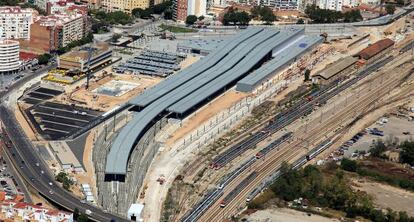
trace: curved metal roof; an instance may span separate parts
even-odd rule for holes
[[[200,88],[196,91],[190,94],[175,104],[168,108],[168,111],[179,113],[184,113],[190,110],[194,107],[199,104],[203,101],[208,97],[214,94],[223,88],[230,83],[239,79],[243,76],[246,75],[255,64],[266,56],[270,52],[275,48],[279,46],[284,44],[287,40],[291,40],[299,37],[303,33],[301,29],[294,29],[291,31],[283,32],[278,35],[272,37],[259,46],[255,48],[244,57],[242,61],[229,71]]]
[[[272,30],[261,30],[257,31],[250,31],[246,32],[248,36],[247,38],[239,38],[237,43],[228,42],[225,51],[221,50],[221,56],[219,60],[214,59],[211,66],[206,67],[204,62],[204,66],[197,74],[190,77],[186,76],[182,72],[170,81],[174,86],[165,85],[164,87],[157,87],[157,90],[150,90],[156,95],[147,97],[145,102],[147,105],[143,108],[141,112],[137,113],[131,121],[122,129],[116,138],[107,156],[105,173],[110,174],[126,174],[127,165],[130,153],[132,152],[136,140],[143,135],[145,130],[151,123],[158,116],[170,106],[187,95],[192,93],[204,85],[213,80],[232,68],[257,46],[277,35],[280,31]],[[195,70],[199,70],[201,66],[196,64],[193,66]],[[217,56],[217,54],[213,54],[211,57]]]
[[[254,87],[259,85],[269,77],[269,76],[282,69],[296,58],[308,50],[316,44],[323,42],[323,38],[315,35],[316,36],[307,36],[303,38],[299,38],[291,44],[286,48],[280,49],[280,51],[276,53],[275,57],[271,60],[258,69],[253,72],[242,79],[237,83],[236,90],[242,91],[244,92],[253,90]]]
[[[130,104],[139,106],[144,107],[162,96],[195,77],[201,73],[213,67],[221,60],[226,57],[229,52],[233,50],[243,41],[255,35],[264,30],[263,28],[250,28],[238,35],[220,44],[219,50],[210,54],[204,58],[172,76],[159,83],[153,87],[146,90],[141,94],[137,96],[129,101]]]

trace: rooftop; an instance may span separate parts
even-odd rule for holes
[[[371,58],[379,53],[384,50],[390,47],[396,43],[392,40],[387,38],[385,39],[380,40],[364,49],[357,54],[360,58],[367,60]]]
[[[358,60],[358,58],[350,56],[343,58],[336,62],[330,64],[326,66],[327,67],[315,75],[316,76],[320,76],[324,79],[326,80],[330,78],[340,72],[352,65]]]
[[[88,51],[90,48],[90,46],[83,46],[81,47],[77,47],[66,53],[60,56],[59,55],[59,59],[64,60],[75,60],[79,62],[88,60]],[[92,58],[101,54],[109,50],[109,48],[108,44],[104,43],[100,43],[93,46],[92,47]]]

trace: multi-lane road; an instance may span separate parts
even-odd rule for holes
[[[25,77],[11,86],[9,88],[7,92],[2,92],[0,95],[0,119],[2,123],[2,127],[5,133],[12,142],[12,147],[5,149],[5,153],[12,161],[16,169],[19,169],[19,173],[28,185],[32,187],[48,200],[56,205],[68,210],[72,211],[76,208],[85,213],[88,209],[92,214],[88,215],[90,219],[97,221],[129,221],[117,215],[110,214],[101,209],[86,203],[82,203],[81,200],[62,188],[60,185],[55,182],[54,177],[50,172],[48,167],[40,156],[38,150],[33,145],[27,137],[20,126],[13,113],[6,105],[3,100],[8,96],[12,94],[19,89],[25,84],[35,78],[42,75],[46,70],[55,67],[46,67],[29,76]]]

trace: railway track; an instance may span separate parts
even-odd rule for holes
[[[374,64],[373,64],[357,74],[356,77],[336,87],[336,83],[316,93],[314,101],[325,102],[342,91],[348,88],[374,71],[378,70],[380,68],[390,62],[394,57],[390,56],[386,58]],[[312,102],[307,103],[294,106],[294,109],[298,110],[292,114],[286,112],[282,113],[275,117],[275,121],[264,128],[269,130],[269,132],[275,132],[281,129],[281,126],[286,124],[287,125],[294,121],[289,120],[291,116],[298,117],[304,113],[306,114],[309,112],[309,108],[313,107]],[[205,205],[212,202],[211,197],[217,198],[217,199],[223,195],[223,191],[216,190],[209,193],[215,194],[217,195],[208,195],[203,199],[195,210],[197,214],[191,213],[195,211],[193,211],[185,217],[184,217],[183,221],[195,221],[202,213],[206,209]],[[283,114],[288,115],[288,118],[283,117]],[[297,156],[296,152],[295,154],[291,156]]]
[[[210,166],[212,168],[217,170],[229,163],[246,151],[255,147],[258,143],[262,141],[270,135],[276,132],[297,120],[302,116],[307,115],[311,113],[316,102],[323,104],[331,98],[367,76],[374,71],[385,65],[393,59],[393,56],[390,56],[371,65],[357,74],[356,77],[349,80],[338,86],[339,81],[334,82],[311,95],[313,99],[312,101],[303,100],[297,103],[289,109],[278,114],[272,119],[269,122],[268,126],[263,127],[261,131],[254,133],[249,137],[236,144],[214,158]]]
[[[342,112],[340,115],[335,115],[328,123],[324,123],[324,125],[332,126],[326,130],[321,132],[330,132],[338,126],[332,123],[337,123],[339,119],[347,118],[348,116],[352,118],[353,114],[353,110],[359,110],[363,111],[366,107],[370,107],[373,103],[388,92],[381,88],[377,88],[377,89],[366,95],[364,97],[360,102],[354,104],[349,108],[347,109],[351,111]],[[266,178],[266,176],[259,176],[269,174],[275,169],[277,169],[283,161],[292,161],[292,158],[299,155],[301,153],[295,149],[292,153],[282,160],[278,154],[276,158],[273,158],[269,163],[265,164],[261,167],[255,168],[254,170],[261,173],[257,177],[258,180]],[[201,221],[214,221],[220,217],[220,219],[227,217],[225,212],[219,213],[220,209],[216,204],[211,207],[215,209],[211,212],[209,211],[206,217],[201,219]],[[329,140],[325,140],[322,144],[322,148],[316,148],[308,154],[308,158],[313,158],[325,149],[327,144],[329,144]],[[395,78],[389,78],[393,81],[387,82],[394,87],[401,83],[401,79]],[[256,183],[252,183],[244,189],[238,193],[244,193],[243,191],[253,190],[257,185]],[[300,162],[294,162],[295,166],[297,167],[304,164],[303,156],[296,161]],[[226,212],[233,212],[237,210],[235,206],[231,207],[226,207]],[[316,132],[322,131],[317,126],[309,135],[317,135]],[[240,196],[239,198],[233,200],[235,203],[239,203],[243,201]],[[284,148],[285,154],[288,153],[286,150],[292,150]],[[362,107],[361,104],[368,104]],[[412,71],[407,74],[411,75]],[[247,199],[252,198],[252,196],[248,197]],[[290,147],[294,149],[294,145]],[[322,139],[324,136],[322,134]]]

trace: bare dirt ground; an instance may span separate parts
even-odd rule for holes
[[[96,79],[91,80],[89,89],[85,89],[83,86],[79,86],[72,90],[68,89],[68,93],[64,93],[64,94],[57,97],[56,100],[64,103],[68,103],[77,102],[84,106],[95,109],[103,111],[107,111],[117,105],[122,103],[139,94],[146,89],[160,82],[162,78],[153,77],[142,75],[116,74],[112,76],[106,76],[102,78],[102,73],[101,75],[97,75]],[[133,89],[122,95],[117,97],[93,92],[94,90],[107,83],[112,80],[119,80],[134,83],[139,85]]]
[[[17,120],[20,124],[20,125],[25,133],[29,139],[33,141],[33,140],[37,140],[36,135],[33,131],[28,122],[21,112],[18,106],[18,104],[15,109],[15,116]]]
[[[380,207],[384,209],[388,207],[396,211],[406,211],[409,216],[414,216],[414,193],[401,189],[384,184],[367,181],[358,181],[354,181],[354,189],[362,190],[366,192],[370,195],[374,197],[374,203]]]
[[[86,139],[85,147],[83,157],[83,161],[84,167],[86,172],[82,173],[75,174],[73,175],[77,180],[78,184],[77,185],[78,190],[81,190],[80,185],[83,184],[87,183],[88,184],[93,188],[92,191],[94,193],[95,197],[97,196],[96,191],[96,186],[95,173],[93,164],[92,159],[93,144],[96,132],[97,131],[93,130],[91,132]],[[83,194],[80,195],[83,196]]]
[[[187,58],[180,63],[181,69],[183,69],[196,62],[199,60],[200,60],[201,57],[194,55],[188,55]]]
[[[339,220],[320,216],[312,214],[311,216],[308,216],[308,214],[300,211],[292,210],[294,209],[282,208],[278,208],[276,209],[270,209],[258,211],[245,218],[247,218],[249,222],[339,222]]]
[[[192,116],[184,122],[183,126],[174,132],[173,136],[166,141],[166,146],[170,146],[180,139],[189,132],[190,132],[210,118],[223,110],[227,109],[247,96],[247,94],[231,90],[210,103],[205,107],[198,111]]]

